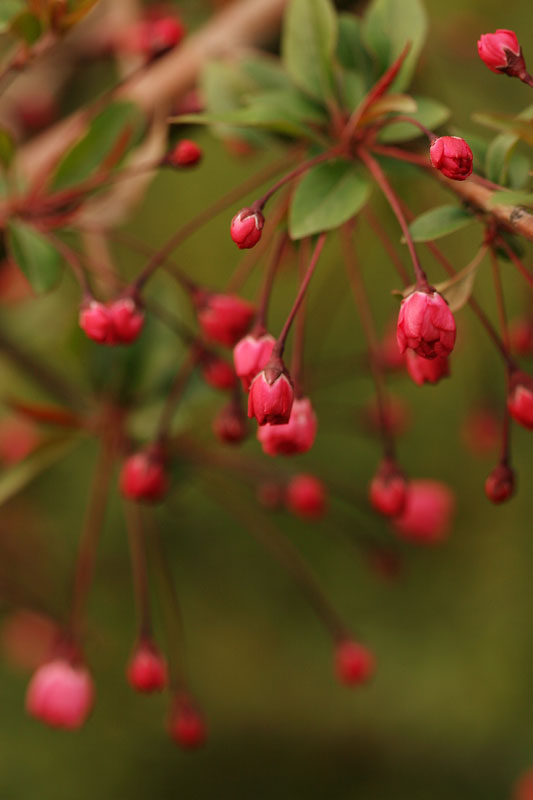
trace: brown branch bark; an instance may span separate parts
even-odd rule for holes
[[[147,112],[181,95],[193,86],[202,67],[208,60],[233,52],[240,47],[262,42],[278,30],[281,17],[288,0],[241,0],[219,13],[197,32],[186,39],[180,47],[146,69],[145,73],[120,89],[120,96],[136,102]],[[86,115],[81,111],[74,114],[28,144],[20,153],[19,160],[23,172],[30,178],[60,157],[65,150],[83,131],[86,124]]]

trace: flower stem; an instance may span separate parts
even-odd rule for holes
[[[263,286],[261,292],[261,297],[254,327],[255,331],[262,332],[266,329],[267,313],[275,275],[283,257],[288,241],[288,235],[284,232],[279,234],[278,238],[273,251],[271,259],[266,271]]]
[[[147,571],[144,530],[141,509],[137,503],[126,502],[124,506],[127,525],[130,552],[133,588],[137,608],[139,640],[151,638],[152,631],[148,576]]]

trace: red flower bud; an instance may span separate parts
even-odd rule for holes
[[[6,417],[0,421],[0,463],[4,465],[11,465],[16,464],[25,459],[31,452],[35,450],[41,441],[41,437],[37,427],[34,423],[27,419],[12,417]]]
[[[233,444],[237,444],[243,441],[246,437],[248,432],[246,418],[243,411],[238,403],[232,401],[222,408],[213,421],[213,430],[217,438],[224,443]]]
[[[95,300],[91,300],[87,305],[82,306],[79,316],[79,324],[82,329],[89,338],[99,343],[106,344],[112,344],[114,335],[112,324],[107,306]]]
[[[111,321],[114,334],[114,343],[121,344],[127,344],[132,342],[137,339],[142,329],[144,322],[144,315],[132,298],[119,298],[109,305],[108,311]]]
[[[312,446],[315,439],[317,427],[317,420],[309,398],[294,399],[288,423],[280,425],[267,424],[258,428],[257,437],[261,443],[264,452],[272,456],[281,455],[290,455],[307,452]]]
[[[202,149],[192,140],[185,139],[180,141],[166,157],[164,163],[174,167],[192,167],[199,163],[203,154]]]
[[[207,353],[202,359],[202,374],[206,382],[215,389],[226,390],[233,388],[237,380],[235,373],[231,365],[223,359]]]
[[[510,76],[522,76],[526,71],[525,63],[522,54],[521,48],[516,35],[512,30],[499,29],[494,33],[483,34],[477,44],[479,56],[492,72],[505,73]]]
[[[269,334],[264,334],[260,336],[256,336],[249,334],[236,343],[233,353],[236,374],[241,378],[244,390],[248,391],[252,381],[257,374],[264,368],[270,359],[275,342],[274,337]]]
[[[455,507],[455,499],[451,490],[443,483],[432,480],[413,480],[409,484],[405,506],[402,514],[394,519],[393,524],[398,534],[406,539],[421,543],[435,542],[443,539],[446,535],[450,526]]]
[[[230,236],[240,249],[246,249],[254,247],[260,239],[265,220],[260,211],[254,211],[250,208],[245,208],[240,211],[233,217],[230,228]]]
[[[156,59],[173,49],[182,39],[185,33],[185,28],[178,18],[167,16],[156,16],[134,23],[119,33],[116,42],[117,49],[142,55],[148,60]]]
[[[188,699],[177,702],[172,712],[169,722],[169,733],[173,740],[184,749],[195,749],[202,746],[205,742],[207,737],[207,731],[205,721],[200,712],[193,707]]]
[[[162,459],[152,448],[144,451],[137,452],[126,459],[122,467],[120,475],[120,488],[123,495],[128,498],[136,501],[157,502],[167,493],[169,483]]]
[[[26,710],[32,716],[51,726],[67,729],[76,729],[82,726],[91,710],[94,699],[94,688],[92,679],[87,669],[82,666],[75,666],[66,659],[58,658],[46,663],[37,669],[29,684],[26,695]]]
[[[507,406],[510,414],[516,422],[529,429],[533,429],[533,379],[525,373],[516,370],[511,377],[509,393],[507,399]]]
[[[326,510],[327,502],[325,486],[322,481],[312,475],[306,474],[298,474],[291,479],[287,487],[286,496],[286,504],[288,509],[298,516],[308,519],[317,519],[323,516]]]
[[[342,683],[349,686],[358,685],[365,683],[372,677],[375,671],[375,659],[373,654],[363,645],[357,642],[349,640],[345,640],[338,645],[335,654],[335,669],[338,680]]]
[[[408,485],[404,475],[395,463],[389,459],[385,459],[380,465],[369,487],[369,498],[372,505],[376,511],[386,516],[396,516],[403,511],[406,501]]]
[[[502,463],[493,469],[487,478],[485,484],[485,493],[489,500],[495,504],[500,504],[511,498],[515,490],[515,478],[513,470],[506,465]]]
[[[198,322],[204,334],[209,340],[231,347],[247,333],[255,314],[255,307],[250,303],[235,295],[215,294],[200,294],[196,301],[198,305]]]
[[[264,425],[268,423],[275,425],[282,425],[289,422],[294,396],[292,384],[282,362],[271,361],[252,381],[248,398],[248,416],[256,418],[259,425]]]
[[[453,136],[445,136],[437,138],[433,141],[430,147],[430,159],[433,167],[437,169],[446,177],[453,180],[463,181],[471,175],[473,167],[473,154],[471,149],[465,140],[459,137]]]
[[[441,356],[431,359],[419,356],[414,350],[407,350],[405,363],[407,371],[410,376],[415,383],[420,386],[425,383],[429,383],[433,384],[438,383],[441,379],[450,375],[449,362],[447,357]]]
[[[388,325],[380,345],[379,352],[379,356],[380,362],[384,368],[393,371],[402,369],[404,365],[405,355],[399,352],[396,335],[396,320],[393,323]]]
[[[410,348],[422,357],[431,359],[440,356],[446,356],[453,350],[456,336],[456,327],[453,315],[444,299],[437,291],[427,292],[417,290],[413,292],[402,301],[398,318],[397,333],[397,340],[401,353]]]
[[[167,683],[167,666],[164,658],[154,643],[150,641],[141,641],[138,645],[127,667],[127,679],[133,689],[139,692],[147,693],[163,690]]]
[[[498,418],[494,412],[488,409],[481,408],[470,412],[464,422],[461,433],[464,443],[470,452],[477,456],[485,456],[494,452],[500,442],[501,430],[501,424]]]
[[[509,325],[509,337],[511,348],[517,354],[523,356],[529,356],[533,355],[533,319],[526,317],[520,317],[511,321]]]

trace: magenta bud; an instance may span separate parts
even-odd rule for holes
[[[305,453],[313,446],[317,429],[317,420],[309,397],[294,399],[289,420],[286,424],[268,424],[258,427],[257,436],[265,453],[272,456],[281,455],[291,455]]]
[[[254,379],[251,385],[248,400],[248,416],[256,418],[259,425],[264,425],[268,423],[275,425],[282,425],[289,422],[294,396],[292,383],[282,363],[271,361]]]
[[[510,414],[516,422],[529,429],[533,429],[533,379],[525,373],[520,371],[515,371],[511,377],[509,391],[507,398],[507,406]]]
[[[514,471],[505,464],[501,463],[494,468],[485,481],[485,493],[489,500],[495,504],[499,504],[504,502],[513,496],[515,489],[515,478]]]
[[[259,336],[255,336],[251,333],[241,339],[235,346],[233,353],[234,362],[236,374],[241,378],[244,390],[248,391],[252,381],[257,374],[264,368],[270,359],[276,341],[272,335],[266,333]]]
[[[260,239],[265,220],[263,214],[259,211],[254,211],[250,208],[245,208],[240,211],[233,217],[230,228],[230,236],[240,249],[248,249],[254,247]]]
[[[374,509],[385,516],[389,516],[394,517],[399,515],[404,509],[407,497],[408,489],[408,484],[404,475],[395,463],[389,459],[385,459],[380,465],[369,487],[369,499]]]
[[[197,314],[200,328],[207,339],[230,347],[234,346],[247,332],[257,311],[252,304],[236,295],[209,293],[207,294],[200,294],[197,300],[198,309]]]
[[[493,33],[482,34],[477,44],[479,56],[489,69],[496,73],[503,73],[513,77],[523,78],[527,75],[525,63],[520,45],[514,31],[504,29],[500,29]]]
[[[450,376],[449,359],[444,356],[438,356],[432,359],[425,358],[420,356],[413,350],[407,350],[405,363],[408,374],[416,384],[420,386],[426,383],[436,384],[443,378]]]
[[[202,149],[192,140],[184,139],[179,142],[167,155],[164,160],[164,163],[173,167],[182,168],[192,167],[199,163],[203,155]]]
[[[398,318],[397,333],[397,339],[400,352],[404,352],[408,348],[412,349],[420,356],[431,359],[451,353],[455,344],[456,328],[454,317],[443,297],[436,291],[427,292],[418,290],[413,292],[402,301]]]
[[[471,149],[465,140],[459,137],[453,136],[445,136],[437,138],[433,141],[430,147],[430,159],[433,167],[437,169],[446,177],[453,180],[463,181],[471,175],[473,167],[473,154]]]
[[[66,729],[77,729],[83,725],[92,708],[94,699],[94,686],[90,673],[84,666],[76,665],[63,658],[57,658],[44,664],[36,670],[29,684],[26,695],[26,710],[32,716],[51,726]]]

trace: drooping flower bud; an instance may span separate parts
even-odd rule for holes
[[[238,341],[234,348],[233,355],[236,374],[238,375],[242,382],[243,388],[248,391],[252,381],[257,374],[264,368],[270,359],[276,341],[272,335],[266,333],[262,335],[256,336],[250,334]]]
[[[41,436],[38,428],[31,420],[18,417],[13,417],[9,416],[0,420],[0,463],[4,466],[16,464],[23,460],[32,452],[37,448],[41,441]]]
[[[511,350],[521,356],[529,356],[533,355],[533,319],[528,317],[519,317],[509,322],[509,338]]]
[[[282,425],[289,422],[294,396],[293,385],[281,359],[271,359],[264,369],[255,377],[251,384],[248,399],[248,416],[256,418],[259,425],[269,423],[273,425]]]
[[[384,459],[380,465],[369,487],[369,498],[374,509],[385,516],[396,516],[403,511],[406,501],[408,490],[408,484],[404,475],[395,462],[389,459]]]
[[[255,307],[249,302],[235,295],[208,293],[201,293],[196,300],[198,307],[198,322],[207,339],[230,347],[234,346],[247,332],[251,324],[256,311]]]
[[[403,512],[393,520],[394,529],[404,538],[418,543],[432,543],[442,540],[446,535],[450,527],[455,507],[455,498],[449,487],[440,482],[432,480],[412,480],[409,485],[405,506]]]
[[[153,641],[144,640],[139,642],[127,666],[126,674],[128,682],[136,691],[144,693],[149,693],[163,690],[167,684],[167,666],[164,658]]]
[[[156,16],[143,19],[130,25],[117,35],[116,46],[119,50],[142,55],[148,61],[161,57],[179,44],[185,33],[185,28],[181,21],[175,17],[154,15]]]
[[[317,427],[317,421],[309,397],[294,399],[288,423],[280,425],[274,425],[268,424],[258,427],[257,438],[261,442],[263,451],[270,456],[282,455],[293,455],[307,452],[312,446],[315,439]]]
[[[139,308],[136,302],[130,297],[124,297],[111,302],[108,309],[113,329],[113,343],[120,344],[129,344],[137,339],[144,325],[144,314]]]
[[[189,698],[180,698],[175,703],[169,719],[169,733],[173,740],[180,746],[185,749],[195,749],[200,747],[205,743],[207,736],[207,730],[204,718],[201,714],[192,704]]]
[[[326,510],[327,502],[326,489],[322,481],[310,474],[299,474],[290,479],[286,492],[286,503],[288,510],[301,517],[308,519],[317,519],[323,516]]]
[[[232,389],[236,384],[237,378],[231,365],[223,359],[210,353],[206,353],[201,360],[202,375],[207,384],[216,389],[225,390]]]
[[[518,77],[522,80],[527,74],[526,67],[521,48],[514,30],[499,29],[494,33],[482,34],[477,44],[479,56],[489,69],[496,73],[504,73],[511,77]]]
[[[512,497],[515,490],[515,477],[514,472],[507,464],[500,463],[494,468],[485,481],[485,493],[489,500],[495,504],[499,504],[504,502]]]
[[[230,228],[230,234],[233,241],[237,244],[240,249],[248,249],[254,247],[260,239],[265,221],[261,211],[254,211],[250,208],[244,208],[233,217]]]
[[[244,413],[239,403],[232,401],[222,408],[213,421],[213,430],[217,438],[221,441],[228,444],[238,444],[244,440],[248,434],[247,421]]]
[[[509,412],[515,421],[521,425],[529,429],[533,429],[533,379],[525,373],[520,371],[515,371],[511,377],[509,391],[507,398],[507,405]]]
[[[441,379],[450,375],[449,360],[446,356],[441,356],[431,359],[419,356],[415,351],[407,349],[406,354],[406,358],[405,362],[407,371],[409,375],[416,384],[420,386],[426,383],[434,384],[438,383]]]
[[[171,167],[183,168],[192,167],[199,163],[202,158],[203,154],[202,150],[196,142],[188,139],[183,139],[168,153],[163,162]]]
[[[434,140],[430,147],[430,159],[433,167],[437,169],[446,177],[453,180],[463,181],[471,175],[473,168],[473,154],[471,149],[466,141],[460,137],[452,136],[443,136]]]
[[[107,306],[94,299],[85,304],[81,307],[79,317],[79,325],[88,337],[94,341],[103,344],[113,344],[114,332],[112,323]]]
[[[437,291],[427,292],[417,290],[408,295],[401,303],[397,328],[397,340],[401,353],[410,348],[422,357],[432,359],[439,356],[444,357],[451,353],[455,344],[456,328],[454,317],[443,297]]]
[[[169,488],[169,481],[161,455],[153,447],[129,456],[124,462],[120,474],[120,488],[123,495],[129,499],[148,502],[157,502],[163,498]]]
[[[51,726],[67,729],[76,729],[82,726],[91,710],[94,699],[94,688],[92,679],[87,669],[82,666],[76,666],[63,658],[57,658],[46,663],[37,669],[29,684],[26,695],[26,710],[32,716]]]
[[[339,643],[335,652],[335,670],[338,680],[345,685],[353,686],[365,683],[372,677],[375,671],[375,659],[373,653],[363,645],[355,641],[350,640],[346,640]]]

